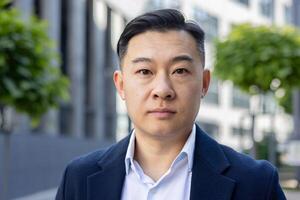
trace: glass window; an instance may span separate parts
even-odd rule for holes
[[[217,138],[219,135],[219,125],[217,123],[209,122],[204,122],[200,121],[202,122],[197,122],[200,126],[202,129],[203,130],[208,134],[214,138]]]
[[[260,10],[261,14],[269,18],[273,18],[273,10],[274,6],[273,8],[274,3],[273,0],[260,0],[259,3]]]
[[[218,105],[219,103],[219,87],[218,80],[216,79],[212,79],[211,81],[207,95],[204,97],[203,102],[206,103],[214,104]]]
[[[234,87],[233,89],[232,96],[232,106],[235,107],[244,108],[248,108],[246,109],[250,108],[250,96],[247,94],[238,89],[239,88]]]
[[[249,135],[247,136],[251,135],[251,130],[243,128],[241,128],[233,127],[231,133],[233,136],[245,136]]]
[[[239,3],[240,3],[244,5],[249,6],[249,0],[232,0]]]
[[[41,17],[41,3],[43,3],[38,0],[34,0],[33,3],[34,1],[34,14],[39,17]]]
[[[219,25],[218,18],[214,16],[199,8],[195,8],[194,11],[194,17],[195,19],[204,30],[204,31],[206,35],[206,39],[211,40],[217,37],[218,35],[218,31]]]
[[[146,5],[146,10],[152,10],[164,8],[169,8],[178,9],[178,11],[181,7],[181,1],[179,0],[149,0],[147,4]]]
[[[266,114],[273,114],[275,113],[277,108],[277,104],[276,100],[272,94],[269,94],[261,96],[262,100],[262,112]]]
[[[287,24],[293,24],[292,8],[292,7],[287,5],[283,7],[285,8],[284,9],[285,21]]]

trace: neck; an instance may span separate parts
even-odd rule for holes
[[[142,168],[145,174],[146,174],[150,177],[156,182],[170,167],[172,163],[176,157],[182,149],[191,131],[186,132],[188,133],[182,134],[178,134],[180,137],[177,138],[167,139],[150,138],[139,132],[136,132],[135,149],[135,158]]]

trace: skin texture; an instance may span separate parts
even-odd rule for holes
[[[208,89],[210,78],[210,72],[202,67],[200,56],[196,46],[196,41],[190,34],[185,31],[172,31],[162,32],[150,31],[134,36],[129,42],[127,51],[122,61],[122,71],[116,71],[114,74],[114,81],[118,92],[121,97],[125,101],[128,113],[135,127],[136,139],[136,148],[135,157],[139,162],[146,174],[155,179],[159,178],[168,168],[183,146],[191,131],[200,106],[201,99],[206,93]],[[158,159],[163,161],[155,163]]]

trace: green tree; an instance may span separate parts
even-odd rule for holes
[[[217,40],[215,44],[216,54],[214,73],[222,80],[230,80],[238,87],[242,90],[250,94],[262,94],[270,92],[280,95],[275,95],[287,113],[291,113],[291,90],[300,86],[300,35],[298,30],[290,27],[278,28],[280,27],[259,26],[255,26],[248,24],[243,24],[234,27],[230,34],[224,39]]]
[[[67,78],[61,74],[59,67],[59,56],[54,48],[54,44],[47,34],[47,26],[45,22],[33,17],[26,21],[22,19],[18,10],[7,7],[8,0],[0,0],[0,87],[0,105],[14,107],[17,111],[27,113],[33,120],[33,122],[38,122],[39,118],[50,108],[58,106],[61,100],[66,100],[68,97],[68,86],[69,82]]]

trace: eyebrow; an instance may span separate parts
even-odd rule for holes
[[[170,61],[173,63],[184,61],[190,62],[193,63],[193,61],[194,61],[192,57],[188,55],[180,55],[175,57]]]
[[[192,57],[188,55],[178,55],[180,56],[175,56],[175,57],[171,59],[171,63],[174,63],[184,61],[190,62],[192,63],[194,61]],[[151,63],[152,61],[152,59],[151,58],[143,57],[139,57],[134,59],[133,58],[132,63],[136,64],[137,63],[143,62],[147,62]]]
[[[136,63],[135,64],[137,63],[144,62],[151,62],[153,61],[149,58],[143,57],[139,57],[134,59],[133,58],[132,63]]]

